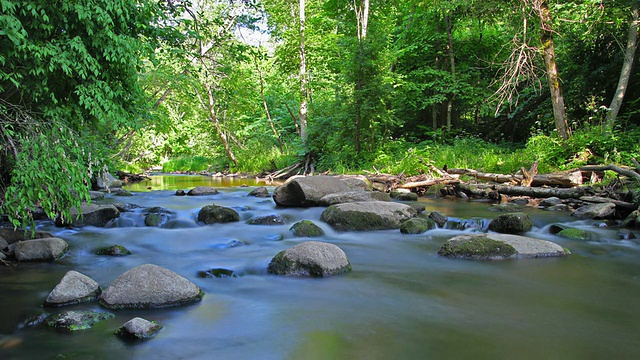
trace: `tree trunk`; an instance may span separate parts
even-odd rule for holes
[[[254,54],[254,62],[259,76],[260,88],[260,92],[263,104],[267,118],[273,133],[277,140],[281,154],[284,154],[284,150],[282,142],[278,132],[277,131],[272,120],[268,106],[264,92],[264,81],[262,73],[256,57]]]
[[[450,69],[454,85],[454,88],[457,81],[456,77],[455,56],[453,45],[452,28],[453,30],[453,21],[450,15],[448,13],[444,15],[444,19],[446,24],[447,44],[447,50],[449,58],[450,65]],[[446,122],[447,130],[451,130],[452,123],[452,119],[453,103],[455,96],[455,92],[449,96],[447,107],[447,115]]]
[[[299,15],[300,27],[299,31],[300,35],[300,45],[299,49],[300,61],[300,106],[299,111],[300,135],[304,143],[306,143],[307,131],[307,123],[308,99],[307,101],[308,93],[308,88],[307,90],[308,83],[306,65],[305,36],[305,24],[306,20],[305,11],[305,0],[299,0]]]
[[[549,85],[552,102],[556,129],[563,140],[568,139],[568,130],[563,93],[561,83],[555,58],[555,52],[553,40],[553,31],[551,13],[546,0],[533,0],[534,9],[537,13],[540,20],[541,42],[541,50],[545,65],[546,70],[547,80]]]
[[[634,61],[638,46],[638,24],[640,12],[640,1],[633,1],[631,7],[631,15],[628,33],[628,39],[624,57],[624,60],[619,79],[615,94],[609,107],[609,112],[607,113],[606,122],[607,129],[611,132],[615,124],[616,119],[622,104],[631,74]]]
[[[207,85],[207,92],[209,100],[208,106],[207,106],[209,114],[210,119],[213,123],[217,133],[222,143],[226,153],[230,160],[237,166],[238,162],[228,142],[224,132],[221,127],[217,114],[215,110],[215,100],[211,88]]]
[[[365,82],[362,64],[364,60],[363,42],[366,37],[368,25],[369,11],[369,0],[363,0],[357,5],[353,7],[356,15],[357,34],[359,58],[358,65],[358,77],[354,97],[355,95],[355,106],[356,108],[355,121],[354,142],[356,153],[360,153],[362,148],[361,143],[362,111],[363,104],[362,91]]]

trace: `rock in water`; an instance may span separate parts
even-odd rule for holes
[[[47,261],[56,260],[65,255],[69,248],[68,244],[63,239],[53,237],[49,238],[31,240],[19,241],[14,244],[14,257],[19,261]]]
[[[417,212],[414,208],[408,205],[393,202],[375,201],[369,201],[367,202],[356,202],[333,205],[324,210],[321,216],[321,220],[326,222],[335,229],[341,231],[351,231],[349,230],[363,231],[389,229],[398,229],[404,221],[416,216]]]
[[[582,219],[602,219],[609,218],[613,216],[615,212],[615,204],[611,203],[603,203],[599,204],[595,204],[583,206],[575,210],[570,216],[576,217]]]
[[[311,176],[307,177],[301,176],[289,178],[284,184],[277,187],[274,191],[273,198],[278,206],[293,207],[310,207],[318,205],[320,199],[329,194],[349,192],[352,190],[346,183],[337,178],[329,176]]]
[[[496,260],[512,258],[526,258],[549,257],[565,256],[570,254],[566,250],[559,245],[548,241],[531,238],[517,235],[492,233],[486,234],[468,234],[456,236],[447,241],[438,251],[438,255],[455,258],[485,260]]]
[[[194,302],[201,300],[204,294],[200,288],[185,278],[169,270],[153,264],[144,264],[130,270],[119,276],[110,286],[105,289],[100,297],[100,303],[104,306],[111,309],[143,309],[176,306]]]
[[[255,189],[248,193],[248,196],[252,196],[257,197],[266,198],[271,196],[267,188],[263,186]]]
[[[70,219],[62,219],[58,217],[55,222],[58,227],[66,226],[73,226],[77,227],[88,226],[104,227],[112,220],[120,216],[120,211],[113,205],[83,204],[79,211],[75,208],[70,209]]]
[[[530,217],[526,214],[521,212],[511,213],[503,214],[497,217],[489,223],[488,230],[493,231],[500,233],[513,234],[520,234],[529,231],[533,227],[533,223]]]
[[[391,201],[389,194],[381,192],[375,191],[349,191],[351,192],[330,194],[325,196],[320,199],[318,204],[321,206],[328,206],[343,203],[351,202],[374,201]]]
[[[70,331],[79,331],[88,329],[92,327],[100,321],[112,318],[116,315],[106,312],[84,311],[67,311],[50,317],[45,320],[45,324],[50,327]]]
[[[101,293],[101,289],[98,283],[85,275],[75,271],[69,271],[64,276],[56,287],[50,293],[45,302],[45,306],[60,306],[76,304],[96,300]]]
[[[313,222],[309,220],[303,220],[294,224],[289,230],[292,231],[295,236],[300,237],[317,237],[322,236],[325,234],[323,230]]]
[[[233,209],[212,204],[205,206],[200,210],[198,214],[197,221],[200,221],[206,224],[221,223],[235,222],[240,220],[239,214]]]
[[[268,267],[269,274],[292,276],[311,277],[325,277],[343,273],[351,270],[351,265],[344,252],[338,246],[328,243],[313,241],[308,241],[295,246],[279,253],[272,259]]]
[[[156,333],[162,329],[162,327],[154,322],[138,317],[132,319],[127,322],[114,333],[119,336],[132,339],[147,339],[153,337]]]
[[[213,195],[218,194],[218,190],[212,187],[206,186],[198,186],[193,189],[192,189],[186,194],[189,196],[194,196]]]

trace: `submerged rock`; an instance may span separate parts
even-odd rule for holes
[[[104,227],[111,221],[119,217],[121,212],[113,205],[83,204],[79,211],[75,208],[70,209],[70,218],[64,220],[60,217],[56,218],[55,224],[59,227],[66,226],[73,226],[78,227],[87,226]]]
[[[45,320],[45,324],[50,327],[73,332],[89,329],[99,322],[108,319],[115,317],[115,315],[107,312],[85,311],[68,311],[63,313],[51,316]]]
[[[368,202],[356,202],[333,205],[324,210],[321,216],[321,220],[327,223],[335,229],[342,231],[347,231],[351,230],[362,231],[388,229],[398,229],[404,221],[416,216],[416,210],[409,205],[392,202],[374,201]]]
[[[578,240],[588,241],[591,240],[591,234],[587,231],[580,229],[567,227],[556,233],[554,234],[557,236],[569,239]]]
[[[502,214],[490,222],[488,226],[488,230],[497,232],[501,233],[514,234],[520,234],[529,231],[533,227],[533,223],[529,215],[519,212],[521,213],[514,213]]]
[[[111,309],[147,309],[183,305],[201,300],[204,294],[200,288],[185,278],[169,270],[153,264],[144,264],[130,270],[117,277],[110,286],[105,289],[100,297],[100,303],[104,306]]]
[[[246,224],[253,225],[281,225],[285,224],[285,220],[280,215],[276,214],[272,214],[270,215],[260,216],[254,217],[248,220]]]
[[[204,224],[222,223],[235,222],[240,220],[238,212],[233,209],[213,204],[205,206],[199,211],[198,215],[197,220],[206,223]]]
[[[351,270],[351,265],[344,252],[338,246],[328,243],[313,241],[308,241],[295,246],[279,253],[272,259],[268,267],[269,274],[279,275],[309,277],[326,277],[346,272]]]
[[[329,194],[349,192],[353,190],[344,182],[337,178],[329,176],[300,176],[290,178],[282,185],[278,186],[274,191],[273,198],[278,206],[293,207],[310,207],[318,205],[320,199]]]
[[[16,260],[21,261],[49,261],[56,260],[64,256],[69,249],[68,245],[63,239],[52,237],[50,238],[28,240],[16,242],[13,249]]]
[[[569,254],[564,248],[557,244],[547,241],[517,235],[490,233],[488,234],[467,234],[454,237],[447,241],[438,251],[438,255],[454,258],[486,260],[497,260],[513,258],[526,258],[549,257],[565,256]]]
[[[219,193],[217,189],[213,187],[207,186],[198,186],[188,191],[187,195],[190,196],[214,195]]]
[[[153,321],[149,321],[143,318],[137,317],[132,319],[127,322],[114,333],[117,335],[126,338],[133,339],[137,339],[141,340],[150,338],[156,335],[156,333],[162,329],[162,326]]]
[[[131,254],[132,253],[128,249],[123,246],[119,245],[116,244],[108,247],[104,247],[97,250],[96,253],[97,255],[118,256],[126,256]]]
[[[198,272],[198,276],[204,278],[211,278],[213,277],[220,278],[237,277],[237,274],[232,270],[221,268],[215,268],[204,271],[200,271]]]
[[[319,237],[325,234],[323,230],[316,224],[309,220],[303,220],[294,224],[289,230],[292,231],[295,236],[300,237]]]
[[[61,306],[77,304],[79,303],[93,301],[97,299],[101,292],[99,284],[87,276],[76,271],[69,271],[64,276],[56,287],[50,293],[44,303],[45,306]]]
[[[353,202],[372,201],[391,201],[389,194],[376,191],[351,191],[349,192],[330,194],[323,197],[319,200],[318,205],[323,206],[328,206],[343,203]]]
[[[437,226],[441,228],[445,226],[446,222],[448,221],[448,217],[444,214],[439,212],[434,211],[430,213],[429,212],[428,218],[434,221],[437,225]]]

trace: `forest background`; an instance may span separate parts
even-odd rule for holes
[[[0,0],[0,210],[17,226],[31,222],[33,205],[40,205],[51,218],[88,199],[89,185],[98,173],[117,169],[138,172],[161,165],[164,171],[191,171],[265,173],[302,161],[314,165],[315,171],[339,173],[369,171],[411,175],[430,171],[427,164],[509,174],[538,160],[540,173],[600,163],[629,164],[640,152],[639,110],[640,90],[637,63],[639,1],[467,0],[434,1],[424,0],[88,0],[84,1]]]

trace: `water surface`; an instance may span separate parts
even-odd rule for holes
[[[534,218],[535,228],[526,235],[555,242],[572,250],[570,257],[490,262],[455,260],[438,257],[436,252],[443,242],[455,235],[475,230],[435,229],[419,235],[403,235],[397,230],[339,233],[318,220],[323,208],[295,209],[277,208],[272,200],[246,196],[259,184],[246,179],[225,184],[216,182],[221,194],[201,197],[176,197],[175,190],[214,183],[210,178],[195,176],[164,176],[130,187],[134,197],[107,196],[106,202],[128,202],[146,207],[161,206],[175,213],[176,229],[144,227],[142,209],[123,214],[112,228],[58,229],[47,223],[40,227],[66,240],[72,249],[68,256],[54,263],[23,263],[14,268],[0,267],[0,359],[47,359],[62,355],[68,359],[418,359],[542,359],[636,358],[640,349],[640,246],[636,240],[618,240],[616,226],[599,227],[603,222],[572,219],[568,213],[546,212],[530,208],[525,210]],[[202,301],[189,306],[155,310],[116,312],[116,316],[83,333],[68,334],[41,327],[20,327],[22,320],[43,310],[41,303],[66,272],[74,269],[94,279],[104,288],[122,273],[145,262],[163,266],[191,280],[206,292]],[[334,243],[345,251],[354,269],[348,274],[322,279],[303,279],[272,276],[266,273],[267,264],[276,253],[308,239],[295,238],[289,230],[292,224],[305,218],[315,221],[327,234],[318,240]],[[473,219],[483,225],[500,213],[490,212],[488,203],[421,198],[428,210],[444,211],[455,222]],[[165,327],[153,340],[127,344],[111,333],[135,315],[157,322]],[[213,203],[237,209],[242,222],[201,226],[194,223],[199,208]],[[584,242],[562,239],[546,233],[550,223],[562,222],[594,232],[594,241]],[[286,225],[262,226],[244,224],[250,217],[278,213],[286,219]],[[124,245],[134,253],[126,257],[94,256],[96,248],[115,244]],[[242,275],[234,278],[200,278],[197,272],[213,268],[227,268]],[[49,310],[54,312],[72,309],[101,309],[96,303]]]

